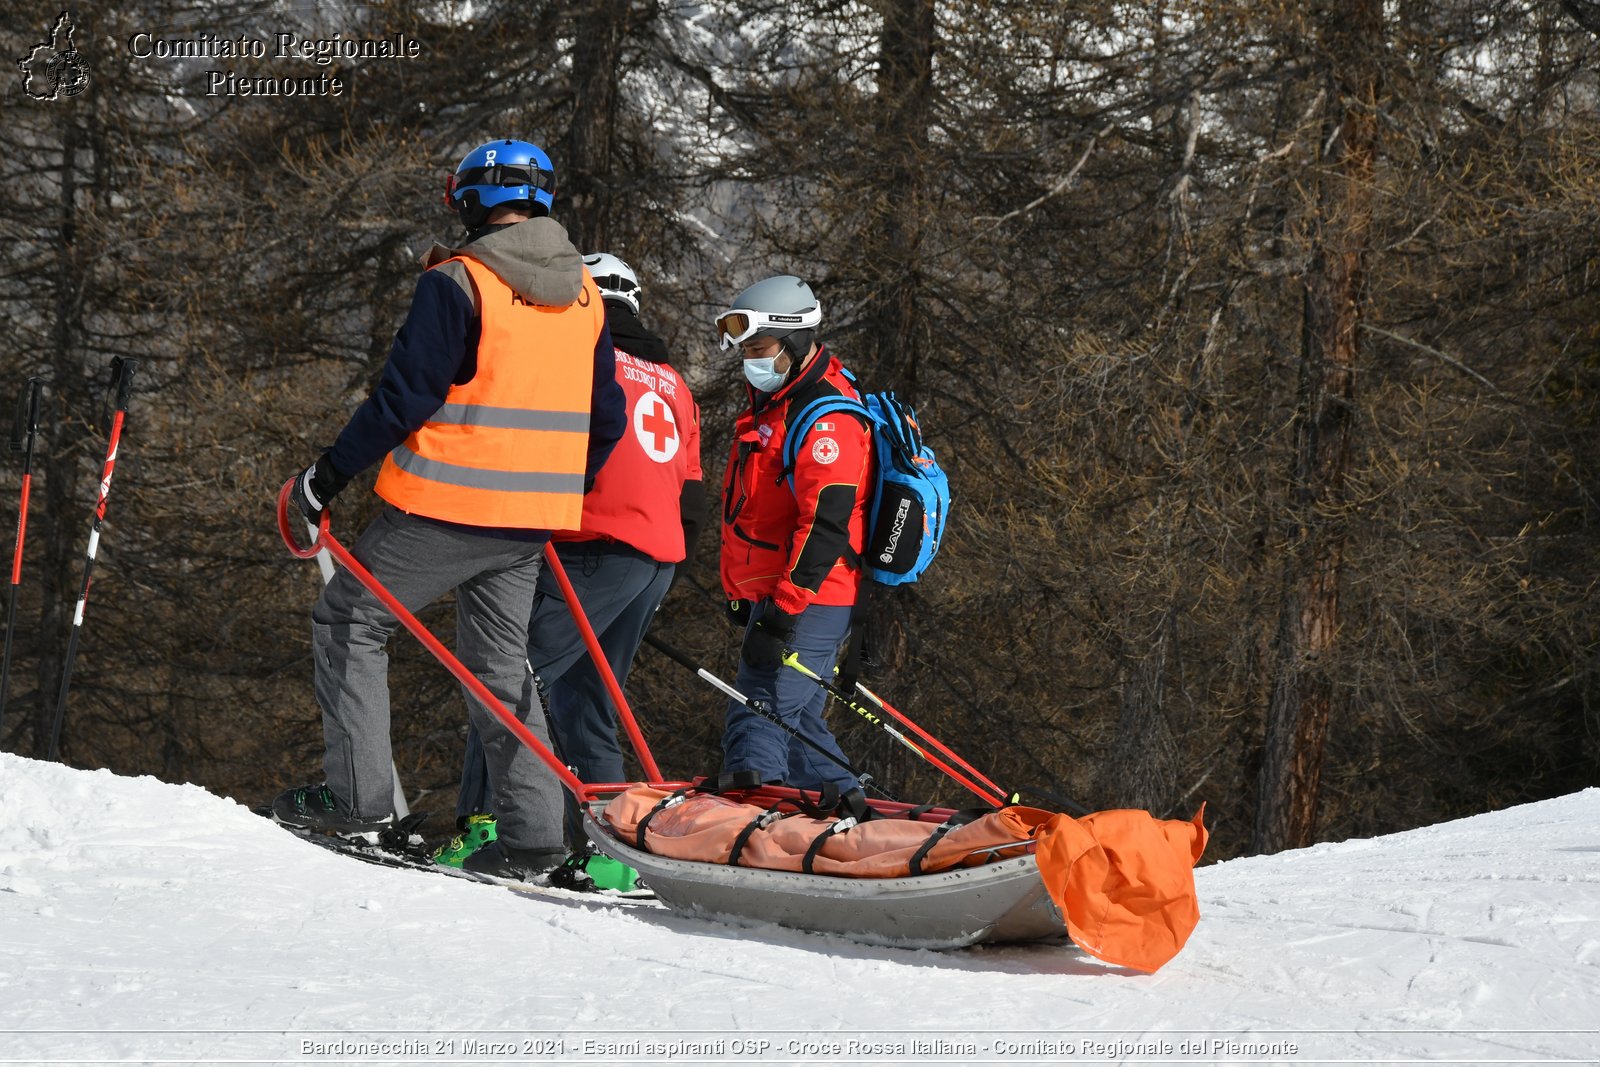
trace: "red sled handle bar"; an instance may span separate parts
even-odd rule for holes
[[[456,679],[478,698],[518,740],[544,762],[568,790],[581,800],[589,799],[589,789],[554,754],[545,743],[535,735],[405,607],[329,532],[329,509],[324,508],[320,515],[315,539],[308,545],[299,544],[293,533],[289,515],[289,496],[294,483],[292,478],[281,487],[277,502],[278,530],[291,554],[298,558],[309,559],[324,549],[386,607]]]

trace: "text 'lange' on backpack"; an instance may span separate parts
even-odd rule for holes
[[[792,490],[797,451],[816,419],[838,411],[864,417],[874,439],[875,481],[870,497],[867,543],[861,566],[869,578],[883,585],[894,586],[917,581],[930,565],[941,544],[951,498],[947,475],[939,466],[932,449],[924,443],[914,409],[900,402],[893,392],[863,393],[860,401],[844,396],[821,397],[804,406],[788,427],[782,460]],[[855,385],[855,378],[846,370],[844,375]]]

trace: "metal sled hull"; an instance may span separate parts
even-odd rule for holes
[[[1065,926],[1044,885],[1033,855],[923,876],[889,879],[856,879],[739,867],[661,857],[623,844],[591,816],[585,816],[586,832],[602,852],[638,870],[643,880],[670,909],[683,914],[744,925],[768,923],[806,931],[833,934],[866,944],[909,948],[954,949],[981,943],[1067,939]]]

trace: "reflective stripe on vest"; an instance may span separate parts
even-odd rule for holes
[[[595,345],[604,323],[603,305],[592,280],[585,271],[583,290],[575,303],[561,308],[528,304],[487,267],[467,257],[457,257],[476,287],[480,324],[476,374],[470,382],[452,387],[438,411],[385,459],[375,488],[380,496],[406,512],[472,526],[561,530],[580,526],[587,457]]]
[[[429,418],[429,423],[468,426],[481,426],[504,429],[545,430],[588,433],[591,412],[587,410],[579,412],[537,411],[445,403]]]
[[[521,473],[478,469],[450,464],[420,456],[401,444],[389,455],[400,470],[424,479],[455,486],[512,493],[563,493],[576,491],[581,495],[585,475],[541,472]]]

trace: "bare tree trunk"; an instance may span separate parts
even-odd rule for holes
[[[566,160],[557,162],[558,177],[569,200],[566,223],[572,241],[584,252],[605,250],[610,238],[606,224],[611,212],[613,159],[612,144],[621,51],[628,27],[630,0],[595,0],[577,17],[573,53],[573,109]]]
[[[1161,813],[1175,800],[1177,776],[1178,751],[1166,711],[1167,683],[1177,643],[1176,608],[1163,612],[1151,633],[1132,648],[1121,689],[1121,709],[1113,741],[1101,770],[1096,801],[1109,807],[1136,808]]]
[[[924,230],[927,225],[929,127],[933,95],[933,57],[935,46],[935,12],[933,0],[887,0],[879,6],[882,19],[877,80],[880,168],[869,187],[878,204],[881,233],[868,235],[875,263],[870,270],[865,359],[857,361],[857,369],[867,372],[870,381],[891,387],[909,402],[916,402],[918,360],[932,333],[922,299],[926,275],[921,260]],[[909,662],[909,640],[903,612],[897,609],[899,591],[870,598],[866,625],[873,659],[889,671],[903,670]]]
[[[76,348],[81,307],[82,279],[75,260],[77,177],[80,131],[71,111],[62,120],[62,153],[60,170],[49,385],[41,411],[40,450],[46,472],[39,528],[50,535],[35,539],[42,547],[41,569],[43,589],[37,637],[39,647],[31,753],[42,760],[48,752],[63,666],[68,617],[65,605],[74,593],[72,516],[77,479],[77,451],[73,437],[82,427],[71,425],[81,372]],[[62,759],[70,748],[67,733],[63,730]]]
[[[871,316],[874,325],[873,362],[876,373],[914,402],[919,358],[931,334],[920,300],[925,275],[920,261],[924,228],[927,223],[929,128],[933,91],[933,57],[935,49],[935,9],[933,0],[889,0],[880,6],[883,18],[878,75],[878,95],[884,109],[882,149],[888,163],[878,192],[884,206],[883,267],[873,273],[880,287]]]
[[[1340,581],[1346,542],[1346,476],[1355,419],[1354,386],[1364,273],[1373,209],[1372,183],[1376,145],[1376,66],[1382,38],[1382,8],[1378,0],[1361,0],[1328,15],[1320,36],[1336,89],[1329,97],[1317,213],[1311,224],[1312,254],[1305,281],[1302,354],[1297,412],[1293,504],[1296,533],[1287,558],[1253,845],[1260,853],[1305,846],[1314,840],[1321,771],[1335,689],[1327,662],[1336,644],[1340,622]]]

